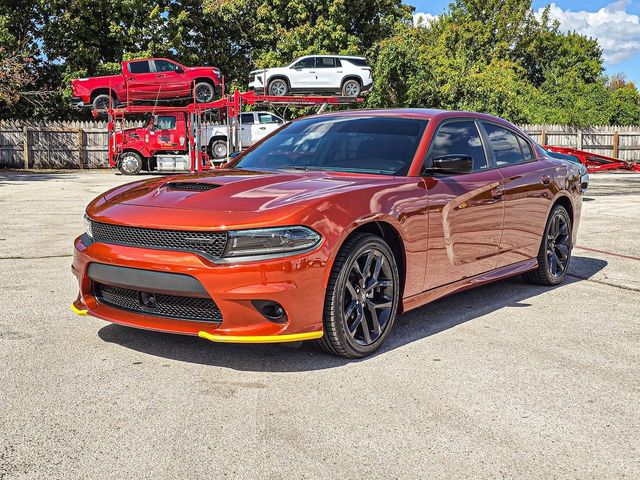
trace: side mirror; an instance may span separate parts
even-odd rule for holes
[[[179,66],[176,68],[176,72],[179,74],[184,74],[184,69],[180,66]]]
[[[446,154],[448,155],[443,155],[433,158],[431,168],[425,169],[428,171],[432,171],[436,173],[455,173],[459,174],[470,173],[473,167],[473,160],[471,156],[462,154]]]

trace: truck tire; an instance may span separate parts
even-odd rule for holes
[[[115,107],[117,104],[117,98],[113,94],[113,98],[107,93],[97,94],[93,100],[92,105],[93,110],[100,111],[105,111],[111,106]]]
[[[227,139],[222,137],[215,137],[210,140],[209,144],[208,153],[210,157],[214,160],[219,160],[226,159],[228,154]]]
[[[139,174],[142,168],[142,159],[140,155],[135,152],[124,152],[120,157],[118,164],[118,168],[122,175],[135,175]]]
[[[197,103],[205,103],[210,102],[214,99],[215,95],[215,90],[213,86],[209,83],[205,82],[198,82],[194,87],[193,95]]]

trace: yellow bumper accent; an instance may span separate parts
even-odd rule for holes
[[[222,343],[270,343],[293,342],[316,339],[323,337],[323,331],[283,335],[255,336],[235,336],[211,334],[201,330],[198,334],[199,337],[215,342]]]
[[[88,314],[88,310],[81,309],[77,308],[74,304],[71,304],[71,308],[73,312],[79,315],[86,315]]]

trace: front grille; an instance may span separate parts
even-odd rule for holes
[[[92,228],[93,240],[100,243],[126,245],[169,250],[188,251],[198,252],[214,259],[219,258],[224,252],[227,241],[227,232],[189,231],[153,229],[115,225],[92,221],[91,224]]]
[[[211,298],[202,298],[178,296],[143,292],[136,290],[108,285],[94,282],[94,294],[99,302],[120,309],[137,313],[177,319],[218,323],[222,323],[222,315],[216,303]],[[153,296],[153,302],[150,302],[149,295]],[[156,306],[149,306],[151,304]]]
[[[199,191],[206,191],[214,189],[219,187],[220,185],[213,184],[201,182],[182,182],[171,182],[167,184],[167,188],[171,190]]]

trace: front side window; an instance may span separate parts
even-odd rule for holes
[[[315,61],[314,57],[309,57],[311,58],[306,58],[296,62],[293,68],[297,69],[302,68],[314,68],[315,66]]]
[[[133,61],[128,64],[129,73],[136,74],[150,73],[149,61]]]
[[[176,125],[176,118],[173,116],[157,116],[156,119],[156,128],[160,130],[166,130],[175,129]]]
[[[427,119],[409,119],[393,117],[368,116],[348,117],[340,117],[308,118],[287,124],[262,143],[247,152],[232,168],[274,170],[319,170],[338,171],[392,175],[407,175],[419,143],[427,123]]]
[[[317,57],[316,60],[316,67],[319,68],[335,68],[335,60],[334,58],[326,57]]]
[[[258,113],[259,121],[259,123],[264,124],[282,123],[282,121],[280,118],[273,115],[269,113]]]
[[[487,134],[496,159],[496,165],[500,167],[519,163],[524,160],[517,136],[512,132],[506,129],[493,124],[483,123],[484,127]]]
[[[434,158],[445,155],[463,155],[470,156],[473,160],[473,165],[472,170],[476,171],[488,168],[488,164],[478,129],[474,121],[470,120],[462,120],[448,122],[438,128],[437,132],[433,140],[427,161],[425,166],[430,167]]]
[[[172,62],[165,60],[154,60],[156,72],[178,72],[181,70],[180,66]]]

